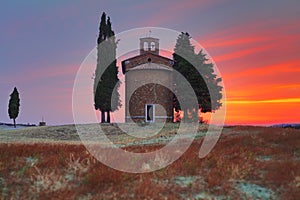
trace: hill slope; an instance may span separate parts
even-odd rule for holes
[[[80,143],[56,142],[47,143],[46,141],[29,143],[7,141],[0,144],[0,179],[1,199],[9,199],[13,198],[28,199],[114,199],[214,199],[297,199],[300,195],[300,131],[293,129],[254,127],[232,127],[224,128],[220,139],[211,153],[203,159],[198,158],[199,149],[203,139],[198,137],[180,159],[163,169],[148,174],[130,174],[114,170],[104,165],[93,158]],[[11,134],[25,140],[40,133],[40,137],[52,136],[62,130],[70,138],[74,137],[71,141],[75,141],[74,126],[63,126],[59,127],[34,128],[12,131],[0,132],[1,136]],[[163,146],[160,142],[159,144],[137,145],[124,147],[127,151],[140,152],[152,151]],[[63,133],[59,141],[67,141]],[[121,133],[111,133],[111,135],[120,136]],[[175,134],[166,132],[162,134]],[[108,129],[113,130],[109,125]]]

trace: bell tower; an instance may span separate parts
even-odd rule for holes
[[[142,55],[146,53],[150,52],[154,54],[159,55],[159,39],[157,38],[147,37],[143,37],[145,38],[140,38],[140,55]]]

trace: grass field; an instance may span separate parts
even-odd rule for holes
[[[131,174],[111,169],[94,159],[80,142],[74,126],[68,125],[53,127],[38,127],[9,131],[0,130],[0,199],[295,199],[299,199],[300,195],[300,130],[292,129],[242,126],[224,128],[220,139],[211,153],[203,159],[198,158],[199,149],[203,140],[202,136],[206,129],[205,125],[198,128],[199,135],[182,157],[166,168],[154,172],[142,174]],[[146,145],[126,145],[122,146],[128,151],[150,152],[162,147],[167,140],[159,140],[159,138],[168,138],[176,133],[176,125],[172,125],[159,134],[157,141]],[[132,144],[131,138],[120,132],[113,126],[105,125],[110,139],[116,143]]]

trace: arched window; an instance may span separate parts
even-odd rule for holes
[[[151,42],[151,51],[155,51],[155,43],[153,42]]]
[[[148,51],[148,43],[146,42],[144,42],[144,51]]]

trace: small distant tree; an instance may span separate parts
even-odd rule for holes
[[[20,104],[20,100],[18,91],[16,87],[15,87],[12,93],[11,92],[8,108],[8,112],[10,119],[13,119],[14,126],[16,129],[16,118],[18,117]]]

